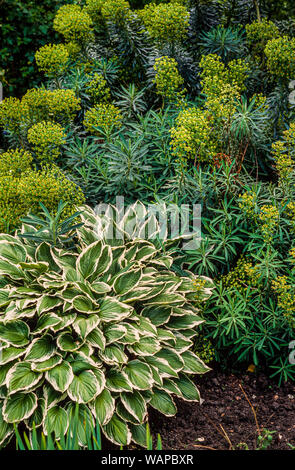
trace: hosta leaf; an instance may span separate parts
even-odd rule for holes
[[[149,336],[156,337],[157,335],[157,329],[155,325],[147,318],[140,316],[137,321],[137,328],[140,334],[144,336]]]
[[[101,295],[102,295],[111,291],[111,287],[107,284],[105,282],[101,282],[97,281],[98,282],[93,282],[91,285],[91,290],[95,293]]]
[[[128,412],[137,419],[140,423],[144,420],[147,413],[147,408],[146,403],[144,399],[141,394],[137,391],[133,391],[132,393],[124,393],[126,392],[121,393],[121,400]]]
[[[111,369],[106,372],[106,388],[110,390],[115,392],[132,391],[132,387],[128,377],[127,374],[116,369]]]
[[[181,396],[181,393],[179,389],[176,385],[174,381],[169,379],[164,379],[163,382],[162,388],[169,393],[175,394],[179,396]]]
[[[34,272],[35,270],[38,274],[42,274],[45,273],[48,269],[49,265],[47,262],[31,263],[25,263],[21,262],[20,264],[19,262],[20,267],[24,269],[25,270],[32,271]]]
[[[163,379],[159,372],[157,368],[153,366],[150,366],[151,372],[152,370],[152,375],[155,385],[162,386],[163,382]]]
[[[151,304],[154,305],[166,305],[168,306],[173,305],[184,304],[186,301],[185,297],[180,294],[164,292],[160,294],[152,298],[152,299],[147,302],[147,305]]]
[[[139,422],[137,418],[136,418],[131,414],[129,412],[125,407],[121,401],[119,401],[116,407],[116,414],[117,414],[119,418],[126,422],[128,422],[128,426],[131,423],[135,424],[139,424]]]
[[[2,411],[2,403],[0,403],[0,449],[2,445],[11,434],[13,434],[14,430],[13,425],[11,424],[6,423],[3,418]]]
[[[103,352],[102,350],[99,354],[99,357],[105,362],[110,365],[123,364],[128,362],[128,357],[124,352],[120,346],[115,345],[111,344],[113,345],[108,346],[107,345]]]
[[[97,266],[94,273],[93,274],[90,278],[90,281],[94,281],[98,279],[96,278],[101,275],[107,271],[111,265],[112,263],[112,251],[110,246],[106,245],[107,246],[104,246],[101,252],[100,257],[98,261]]]
[[[76,263],[76,268],[83,278],[86,279],[90,277],[93,274],[97,267],[102,250],[103,246],[101,241],[96,241],[90,245],[84,250],[82,252],[78,257]]]
[[[15,280],[21,280],[25,278],[25,275],[21,268],[20,268],[8,261],[4,259],[0,258],[0,274],[2,275],[6,275],[12,279]]]
[[[119,321],[124,319],[130,316],[131,312],[130,306],[127,305],[117,300],[110,297],[105,297],[105,298],[100,307],[99,314],[100,318],[105,322],[115,321]]]
[[[69,424],[68,415],[66,411],[62,407],[55,405],[48,410],[44,421],[44,434],[47,435],[54,434],[57,440],[58,439],[66,434]]]
[[[104,336],[102,331],[98,328],[97,328],[94,330],[89,334],[88,334],[86,339],[88,343],[89,343],[94,347],[104,350],[106,344],[106,340]]]
[[[137,270],[124,272],[117,277],[114,283],[114,289],[117,294],[125,294],[136,287],[138,284],[140,280],[142,275],[142,271],[139,269]]]
[[[126,328],[123,326],[119,324],[118,325],[114,324],[112,325],[106,326],[104,329],[104,333],[106,340],[106,344],[110,344],[114,342],[119,341],[127,332]]]
[[[0,289],[0,308],[2,308],[10,303],[10,301],[9,297],[10,291],[7,289]]]
[[[62,362],[62,356],[59,354],[55,354],[55,355],[48,359],[47,360],[34,363],[34,361],[31,365],[32,370],[36,372],[46,372],[46,371],[51,369]]]
[[[82,343],[79,341],[74,339],[72,335],[69,333],[65,332],[60,334],[57,338],[57,344],[58,348],[62,351],[71,352],[78,350]]]
[[[142,337],[139,342],[129,346],[128,347],[133,353],[138,355],[141,356],[148,356],[154,354],[160,350],[161,348],[160,343],[155,339],[151,337]]]
[[[8,242],[4,240],[0,240],[0,257],[10,262],[11,263],[16,265],[22,262],[25,262],[27,254],[27,253],[23,245],[11,242]]]
[[[156,248],[151,244],[149,245],[147,245],[140,248],[138,250],[136,253],[135,258],[137,260],[143,261],[154,256],[157,252]]]
[[[26,349],[17,348],[13,347],[7,347],[5,348],[0,349],[0,366],[1,366],[9,362],[11,362],[25,354],[26,350]]]
[[[183,368],[184,362],[181,357],[181,356],[171,349],[166,348],[162,348],[160,351],[155,354],[155,356],[166,360],[173,369],[177,372],[178,372]]]
[[[42,374],[35,372],[31,370],[31,364],[28,362],[19,362],[13,366],[7,375],[6,383],[10,394],[11,393],[28,390],[37,384],[42,378]]]
[[[184,362],[184,365],[183,372],[187,373],[198,374],[203,374],[209,371],[210,369],[204,362],[193,353],[190,351],[185,351],[181,356]]]
[[[43,392],[46,404],[46,409],[48,409],[55,405],[61,401],[66,397],[66,393],[61,393],[57,391],[49,384],[45,384],[43,387]]]
[[[104,425],[108,423],[112,416],[115,410],[115,401],[111,394],[109,390],[104,389],[95,399],[91,406],[94,414],[99,421],[100,425]]]
[[[123,370],[125,374],[126,374],[134,389],[143,390],[152,388],[153,383],[153,379],[152,372],[149,366],[143,362],[136,360],[132,360],[125,366]]]
[[[82,404],[78,405],[75,403],[70,402],[66,407],[69,418],[71,416],[72,420],[76,415],[76,406],[78,406],[78,418],[76,422],[75,421],[75,426],[77,426],[76,430],[80,446],[86,446],[88,443],[86,432],[87,428],[89,430],[93,428],[95,424],[92,414],[87,406]]]
[[[46,405],[46,400],[43,398],[38,398],[38,402],[37,407],[33,413],[27,421],[26,419],[26,426],[31,430],[35,427],[39,427],[43,423],[44,415],[45,417]]]
[[[199,391],[192,381],[186,376],[182,374],[181,374],[179,378],[180,379],[174,379],[174,381],[176,385],[179,389],[181,393],[182,398],[186,400],[187,401],[198,401],[200,400],[200,396]]]
[[[163,390],[158,389],[154,387],[152,397],[149,403],[152,407],[156,409],[162,413],[166,416],[173,416],[176,414],[177,410],[175,405],[172,399],[168,393]]]
[[[7,375],[9,371],[17,362],[18,361],[13,361],[0,366],[0,387],[2,387],[6,382]]]
[[[59,364],[52,369],[46,372],[45,376],[47,381],[51,384],[54,389],[62,393],[67,390],[74,377],[72,369],[70,365],[67,361],[64,361],[60,364]]]
[[[103,426],[103,431],[104,433],[110,441],[118,445],[129,445],[131,440],[131,433],[126,423],[119,418],[115,413],[107,425]]]
[[[48,329],[60,323],[61,319],[55,314],[51,312],[50,313],[46,313],[39,317],[37,323],[36,327],[33,332],[34,335],[39,334]]]
[[[169,329],[178,330],[185,330],[188,328],[195,328],[195,327],[203,322],[203,319],[202,319],[196,315],[185,315],[183,316],[179,316],[171,317],[169,321],[166,325]]]
[[[156,357],[152,356],[146,356],[144,359],[148,364],[155,367],[158,371],[162,377],[168,377],[172,376],[177,378],[178,376],[177,372],[171,367],[166,359]]]
[[[140,336],[137,328],[134,326],[128,323],[127,323],[124,322],[120,324],[125,328],[126,332],[124,336],[120,339],[120,343],[125,344],[132,344],[136,343],[140,340]]]
[[[143,308],[142,315],[150,319],[155,326],[159,326],[165,324],[169,319],[171,315],[171,308],[169,307],[161,307],[158,306],[154,307],[148,307],[144,309]]]
[[[0,322],[0,340],[4,340],[13,346],[20,347],[27,345],[29,342],[29,336],[30,330],[26,323],[20,320],[15,320],[17,321],[8,322],[4,324]]]
[[[77,332],[76,333],[82,337],[82,339],[85,339],[88,334],[93,330],[96,328],[100,321],[99,315],[93,314],[86,317],[81,315],[78,315],[72,325],[73,329]]]
[[[33,413],[37,407],[37,398],[36,394],[32,392],[26,393],[19,392],[12,395],[5,399],[2,411],[3,419],[8,423],[16,423],[24,420],[30,417]]]
[[[175,337],[176,339],[177,340],[172,343],[171,341],[171,347],[172,345],[175,350],[175,351],[179,353],[183,353],[184,352],[192,347],[193,343],[192,341],[186,338],[182,335],[178,333],[176,333]]]
[[[79,375],[75,375],[69,387],[67,392],[70,398],[75,402],[85,404],[93,400],[101,391],[101,389],[97,379],[93,372],[90,370],[81,372]]]
[[[72,325],[76,318],[77,314],[73,313],[71,314],[64,314],[60,319],[59,323],[51,327],[51,330],[55,332],[63,330],[69,326]]]
[[[37,248],[35,254],[35,259],[38,261],[44,261],[44,260],[49,263],[50,269],[52,271],[57,271],[60,269],[54,261],[52,256],[51,253],[50,245],[45,242],[42,242]]]
[[[77,311],[81,313],[88,314],[98,311],[99,307],[94,305],[94,304],[88,297],[80,295],[77,295],[73,300],[73,306]]]
[[[146,424],[141,424],[137,425],[130,423],[128,426],[131,432],[132,436],[132,441],[133,441],[143,447],[147,447],[147,439]]]
[[[39,315],[50,310],[52,310],[58,306],[62,304],[62,300],[54,296],[44,295],[38,300],[37,305],[37,310]]]
[[[41,362],[45,361],[51,357],[55,354],[55,347],[52,335],[47,334],[40,338],[33,340],[30,346],[27,351],[25,358],[26,360],[36,362]]]

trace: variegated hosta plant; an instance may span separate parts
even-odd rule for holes
[[[156,249],[154,244],[145,240],[102,240],[93,228],[96,220],[94,213],[88,208],[84,215],[84,226],[77,230],[76,249],[68,251],[49,246],[45,241],[36,247],[15,235],[0,234],[0,273],[5,284],[0,290],[0,340],[2,345],[0,361],[0,441],[3,446],[13,432],[13,423],[25,423],[30,430],[34,425],[46,434],[54,433],[57,439],[67,431],[71,412],[78,402],[81,426],[78,432],[81,445],[85,444],[85,424],[98,420],[105,435],[116,444],[127,445],[131,440],[145,445],[145,431],[149,405],[169,417],[177,413],[173,397],[177,396],[189,401],[199,400],[199,392],[191,379],[191,375],[204,373],[209,369],[190,349],[198,325],[202,322],[196,307],[196,293],[191,277],[180,277],[171,270],[172,258]],[[209,279],[203,295],[209,296],[211,284]]]

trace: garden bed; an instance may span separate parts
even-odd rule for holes
[[[242,390],[241,385],[256,413],[258,425],[262,434],[264,430],[275,431],[269,450],[290,450],[289,443],[294,445],[295,419],[295,386],[291,383],[279,387],[264,375],[257,376],[251,373],[240,375],[228,375],[217,370],[213,370],[201,378],[196,378],[203,400],[202,404],[179,401],[177,402],[178,414],[172,418],[166,418],[156,412],[151,412],[151,426],[153,434],[160,433],[163,441],[163,449],[196,450],[206,449],[227,450],[240,448],[244,450],[245,446],[238,445],[245,442],[249,449],[256,449],[258,433],[253,412]]]

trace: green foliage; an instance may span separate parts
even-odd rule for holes
[[[147,4],[144,9],[139,12],[139,14],[152,38],[160,42],[162,41],[172,43],[179,41],[185,38],[187,34],[189,21],[189,13],[186,8],[186,7],[177,2],[173,3],[161,3],[157,5],[154,3]]]
[[[84,202],[84,197],[80,188],[66,177],[57,167],[45,168],[38,171],[24,166],[22,161],[19,162],[19,158],[15,163],[15,155],[11,152],[7,158],[14,159],[15,165],[14,174],[6,174],[0,176],[0,223],[1,231],[7,232],[16,228],[20,222],[20,218],[30,210],[35,211],[39,211],[39,203],[42,202],[53,214],[57,209],[60,200],[69,202],[68,210],[68,214],[72,214],[74,205]],[[25,158],[29,158],[29,154],[25,154]]]
[[[49,44],[42,47],[36,52],[35,57],[36,62],[39,70],[43,72],[50,77],[58,76],[64,73],[67,67],[69,59],[69,53],[66,47],[62,44]]]
[[[173,399],[173,394],[189,401],[199,401],[199,391],[188,376],[206,373],[209,368],[190,350],[197,326],[202,322],[194,301],[195,295],[192,277],[177,276],[171,269],[173,258],[160,250],[150,241],[128,236],[126,221],[116,227],[125,236],[108,241],[109,231],[115,225],[111,218],[103,231],[96,231],[103,220],[90,209],[85,207],[81,216],[84,226],[77,229],[78,241],[74,250],[58,249],[44,242],[37,246],[15,236],[1,235],[1,274],[8,282],[1,292],[0,339],[4,343],[0,366],[2,394],[1,419],[7,427],[4,438],[8,437],[14,424],[23,423],[30,429],[33,424],[46,434],[54,434],[57,439],[62,438],[67,430],[72,410],[79,404],[79,413],[92,428],[97,419],[107,438],[118,445],[128,445],[132,440],[144,446],[146,442],[146,429],[147,407],[151,406],[167,416],[173,416],[177,411]],[[204,299],[211,294],[211,282],[208,278],[201,294]],[[78,438],[80,445],[87,446],[86,434],[81,431]],[[130,220],[133,212],[132,208],[125,220]],[[83,428],[83,419],[79,423]],[[21,313],[16,313],[21,306]]]
[[[99,104],[94,107],[88,110],[85,114],[85,118],[83,122],[86,129],[91,133],[98,135],[100,135],[101,131],[100,128],[106,131],[105,132],[109,134],[112,130],[121,126],[121,122],[122,118],[119,108],[112,104]]]
[[[42,2],[36,2],[32,0],[1,0],[0,6],[3,12],[1,20],[1,45],[0,49],[1,65],[0,73],[4,89],[4,96],[13,95],[20,96],[29,87],[41,84],[41,78],[34,66],[34,56],[35,50],[49,42],[55,42],[57,37],[52,28],[52,23],[56,10],[64,3],[63,0],[42,0]]]
[[[199,44],[204,52],[204,53],[209,54],[216,54],[226,60],[238,56],[242,53],[243,47],[243,39],[241,31],[238,29],[229,27],[227,28],[219,26],[204,33],[200,37],[200,42]]]
[[[265,50],[265,54],[267,58],[267,65],[270,72],[272,74],[279,78],[286,80],[293,80],[295,73],[295,67],[293,58],[295,53],[295,38],[291,39],[286,36],[285,37],[270,40],[266,45]]]
[[[77,223],[73,224],[74,221],[82,212],[76,212],[64,220],[64,212],[68,204],[60,201],[57,208],[56,214],[52,215],[44,205],[40,203],[42,214],[38,216],[31,214],[21,219],[24,229],[19,236],[21,238],[26,239],[38,244],[45,242],[50,245],[59,248],[64,248],[69,249],[74,248],[73,241],[75,234],[75,230],[83,225],[82,223]]]
[[[18,150],[19,149],[12,150],[12,149],[4,153],[0,154],[0,176],[2,177],[8,175],[14,177],[19,177],[23,173],[31,169],[31,167],[33,160],[31,153],[22,149]]]
[[[156,73],[154,81],[157,89],[157,93],[161,95],[169,101],[174,101],[180,98],[183,94],[184,90],[181,89],[184,81],[179,72],[177,67],[177,63],[175,59],[165,56],[157,58],[154,65],[154,69]]]
[[[68,4],[60,7],[54,19],[53,26],[54,30],[56,31],[64,37],[66,41],[75,41],[83,43],[91,38],[92,26],[92,21],[90,17],[79,5],[73,4],[74,5]]]
[[[37,431],[35,425],[28,435],[25,431],[22,438],[15,424],[14,425],[16,440],[16,446],[17,450],[72,450],[102,450],[101,435],[101,428],[97,419],[95,424],[86,420],[87,416],[85,412],[84,419],[80,412],[77,404],[75,409],[71,411],[71,415],[69,419],[69,425],[64,437],[61,435],[61,439],[57,440],[54,434],[50,434],[46,435]],[[146,437],[147,441],[146,446],[147,450],[153,450],[153,438],[150,434],[148,424],[146,426]],[[79,441],[79,435],[82,431],[85,436],[86,445],[82,446]],[[162,444],[160,435],[157,435],[157,441],[156,450],[162,450]],[[81,427],[80,421],[82,417],[83,427]]]
[[[60,154],[60,148],[66,141],[66,136],[62,127],[58,124],[53,123],[49,121],[43,121],[36,124],[29,129],[27,137],[28,141],[31,146],[38,161],[42,163],[49,163],[55,160]]]
[[[242,371],[254,363],[258,371],[264,369],[280,383],[295,379],[294,366],[289,361],[288,343],[294,339],[294,235],[295,231],[294,134],[295,112],[289,80],[295,79],[293,42],[295,34],[290,1],[281,2],[280,11],[276,1],[212,0],[189,3],[177,1],[155,3],[119,0],[87,0],[63,6],[54,19],[54,26],[59,34],[58,42],[49,34],[36,44],[36,58],[45,79],[41,87],[29,89],[20,99],[6,97],[0,106],[0,123],[3,139],[0,157],[0,202],[1,230],[8,232],[19,227],[20,219],[30,210],[39,218],[41,201],[49,211],[46,217],[47,229],[35,237],[39,243],[44,234],[53,245],[53,223],[60,230],[67,230],[63,222],[75,212],[74,205],[86,201],[94,207],[99,201],[113,204],[117,195],[124,195],[126,206],[139,199],[143,205],[161,203],[167,209],[171,203],[181,211],[181,204],[201,204],[202,236],[199,247],[186,251],[177,243],[166,256],[174,256],[173,271],[182,277],[189,269],[196,275],[213,277],[217,289],[200,314],[207,321],[198,331],[200,341],[192,346],[231,369]],[[193,302],[201,309],[198,291],[203,287],[196,283]],[[68,202],[60,217],[59,200]],[[34,249],[33,236],[23,243]],[[188,221],[191,229],[195,221],[190,214]]]
[[[262,21],[256,20],[250,24],[246,25],[246,29],[247,41],[248,44],[252,50],[254,55],[259,55],[263,54],[266,45],[268,41],[275,39],[280,37],[280,33],[278,28],[275,23],[264,18]]]

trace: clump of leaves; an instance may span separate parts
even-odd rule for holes
[[[62,439],[68,428],[72,411],[78,403],[80,419],[92,427],[97,419],[107,438],[118,445],[128,445],[131,440],[145,446],[148,405],[168,416],[174,416],[177,410],[173,399],[174,395],[189,401],[198,401],[201,395],[189,376],[208,372],[208,367],[191,350],[193,337],[197,334],[197,326],[203,322],[198,312],[192,278],[176,275],[171,268],[173,258],[156,247],[155,243],[138,238],[132,239],[118,226],[122,237],[109,239],[101,228],[104,216],[98,216],[86,206],[81,217],[84,225],[77,229],[78,242],[74,250],[59,249],[45,242],[37,246],[15,236],[1,234],[0,239],[0,273],[8,283],[0,291],[0,339],[3,345],[0,363],[0,445],[13,434],[13,424],[24,423],[30,431],[34,425],[47,435],[52,434],[58,439]],[[79,445],[87,445],[85,432],[79,433]],[[206,298],[211,292],[206,286],[201,294]]]

